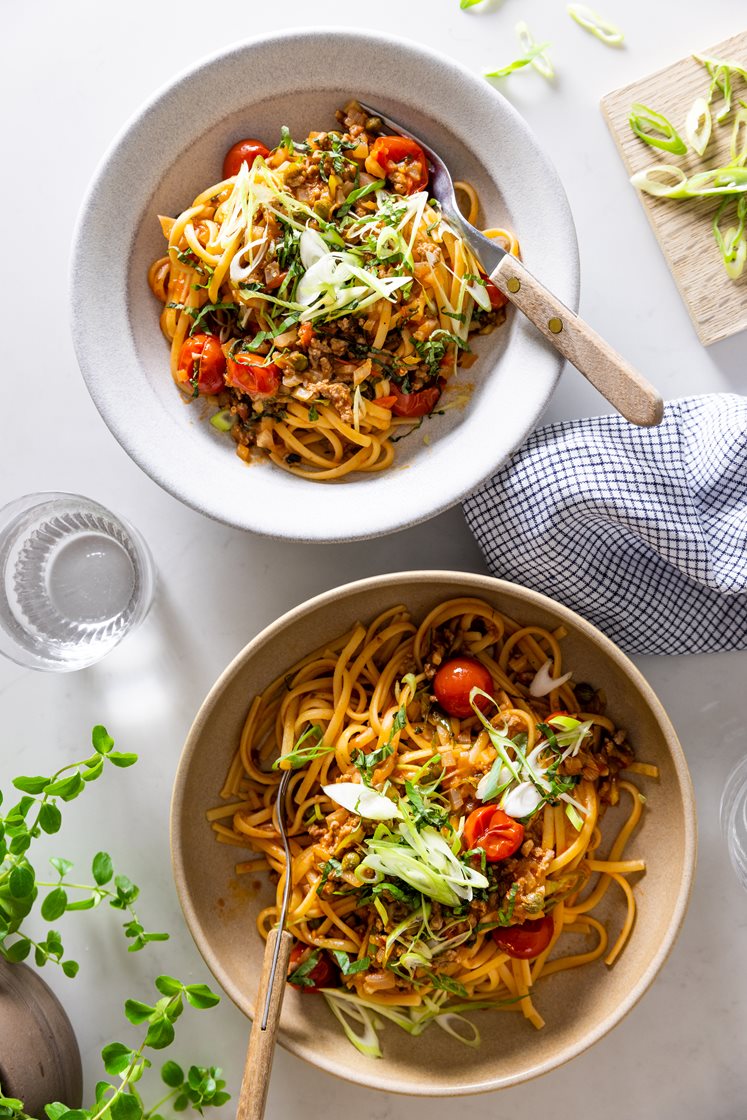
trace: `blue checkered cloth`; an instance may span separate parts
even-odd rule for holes
[[[747,649],[747,398],[725,393],[684,398],[667,404],[661,426],[644,430],[612,416],[557,423],[537,430],[489,483],[464,501],[465,516],[493,574],[543,592],[577,611],[631,654],[671,654]]]

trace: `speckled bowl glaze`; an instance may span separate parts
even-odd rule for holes
[[[538,985],[533,1000],[548,1025],[539,1033],[517,1014],[473,1012],[483,1043],[475,1050],[458,1044],[435,1026],[414,1040],[392,1024],[382,1032],[383,1060],[366,1059],[351,1046],[322,1000],[287,989],[281,1018],[280,1043],[293,1053],[338,1076],[377,1089],[422,1095],[452,1095],[485,1091],[516,1084],[561,1065],[601,1038],[630,1011],[652,982],[671,949],[684,916],[695,867],[695,806],[686,762],[672,725],[648,684],[617,647],[578,615],[536,592],[484,576],[439,571],[403,573],[372,578],[329,591],[290,611],[253,639],[221,675],[201,707],[187,739],[176,778],[171,813],[171,837],[174,877],[186,920],[197,945],[218,982],[246,1015],[253,1013],[264,947],[254,924],[259,909],[274,900],[275,892],[264,874],[236,877],[233,868],[243,849],[217,843],[204,813],[215,805],[252,697],[310,650],[399,602],[420,619],[437,603],[459,595],[479,596],[520,622],[565,627],[564,664],[574,670],[575,680],[587,680],[605,689],[609,713],[627,732],[641,759],[659,765],[660,780],[634,779],[645,786],[646,812],[625,853],[632,858],[646,858],[647,870],[634,887],[638,911],[632,937],[611,970],[601,960],[549,977]],[[610,890],[595,914],[609,922],[611,937],[619,930],[625,908],[621,893]],[[602,823],[603,836],[616,833],[622,810],[610,810]],[[575,951],[583,952],[589,942],[581,941]]]
[[[480,193],[483,223],[509,225],[520,237],[523,259],[570,308],[578,305],[578,258],[574,227],[562,185],[529,129],[510,104],[483,79],[423,47],[370,32],[315,29],[272,35],[230,48],[190,69],[157,94],[125,128],[102,161],[82,208],[75,238],[71,285],[73,334],[78,359],[90,392],[104,420],[126,451],[161,486],[189,505],[223,522],[278,538],[327,541],[373,537],[423,521],[452,505],[484,481],[523,439],[542,411],[560,374],[562,359],[521,316],[510,315],[505,327],[477,341],[478,363],[459,380],[475,387],[467,404],[428,421],[428,446],[420,431],[398,444],[394,467],[380,474],[359,475],[334,485],[301,480],[266,462],[247,466],[235,455],[233,442],[203,420],[198,407],[187,407],[170,378],[168,348],[158,326],[159,306],[146,285],[147,268],[165,249],[156,214],[179,214],[201,190],[219,179],[224,152],[247,133],[273,143],[284,123],[296,137],[334,124],[334,110],[353,96],[366,100],[409,125],[445,158],[455,177],[470,180]]]

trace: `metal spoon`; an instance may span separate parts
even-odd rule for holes
[[[527,270],[520,260],[508,253],[466,221],[458,206],[450,173],[439,155],[418,137],[373,106],[361,104],[365,112],[380,119],[387,130],[413,140],[421,147],[431,165],[429,191],[439,202],[443,212],[459,230],[488,273],[491,281],[598,390],[630,422],[643,426],[660,424],[663,414],[663,401],[656,389],[631,366],[583,320],[570,310]]]

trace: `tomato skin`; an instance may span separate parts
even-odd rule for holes
[[[254,356],[249,351],[239,351],[233,357],[229,357],[227,364],[226,379],[226,384],[247,394],[254,399],[274,397],[281,382],[281,374],[278,366],[273,363],[266,365],[258,364]]]
[[[553,915],[547,914],[538,919],[527,921],[520,925],[498,928],[491,931],[493,939],[500,950],[517,959],[531,959],[540,955],[550,944],[554,930]]]
[[[470,691],[476,687],[492,696],[494,689],[492,678],[488,669],[475,658],[467,656],[450,658],[440,666],[433,680],[433,689],[439,704],[447,714],[461,718],[473,716],[473,709],[470,704]],[[485,698],[479,696],[475,699],[477,706],[484,711],[489,703]]]
[[[496,310],[504,306],[509,302],[507,297],[490,279],[486,279],[486,288],[490,301],[492,310]]]
[[[290,985],[302,993],[311,994],[317,993],[320,989],[336,985],[334,968],[326,952],[322,951],[317,963],[308,974],[306,978],[311,983],[303,984],[298,984],[288,981]],[[289,975],[293,973],[310,947],[302,943],[296,943],[291,952],[289,963]]]
[[[179,356],[177,378],[180,384],[184,385],[196,383],[197,392],[201,395],[215,395],[223,390],[226,361],[219,338],[209,334],[198,333],[187,338],[183,344]]]
[[[267,158],[270,154],[268,148],[256,139],[247,138],[239,141],[230,148],[226,154],[223,164],[223,178],[228,179],[238,174],[243,163],[246,162],[250,168],[257,157]]]
[[[428,182],[428,163],[422,148],[413,140],[406,137],[392,135],[378,137],[373,144],[370,154],[378,165],[383,169],[390,179],[396,170],[405,176],[407,195],[426,189]]]
[[[495,805],[487,805],[474,810],[466,820],[463,833],[463,838],[468,850],[472,848],[483,848],[488,862],[498,862],[511,856],[521,847],[524,839],[524,828],[522,824],[510,817]]]
[[[440,385],[430,386],[408,394],[402,393],[395,384],[391,384],[391,394],[396,399],[392,405],[392,414],[407,418],[416,418],[428,415],[432,412],[441,397],[442,389]]]

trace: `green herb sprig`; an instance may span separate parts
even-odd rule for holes
[[[43,834],[54,835],[59,831],[62,821],[61,805],[77,798],[90,783],[100,779],[107,765],[125,769],[137,762],[137,754],[114,751],[114,741],[103,726],[96,726],[92,733],[93,754],[84,760],[68,764],[49,776],[25,775],[14,778],[12,785],[25,795],[0,816],[0,954],[9,962],[25,961],[33,949],[36,966],[42,966],[50,961],[58,965],[69,978],[75,976],[79,968],[78,962],[66,956],[60,932],[52,928],[41,940],[30,937],[24,923],[39,901],[40,888],[51,888],[41,902],[37,912],[45,922],[53,923],[68,911],[94,909],[105,901],[113,908],[130,914],[123,927],[131,951],[141,950],[149,941],[167,940],[168,934],[146,932],[133,907],[140,890],[125,874],[115,874],[111,855],[102,851],[94,856],[91,868],[93,883],[70,882],[68,876],[73,866],[72,861],[55,856],[49,861],[57,875],[56,881],[44,881],[39,878],[28,854],[33,842]],[[70,892],[81,892],[83,896],[71,901]],[[4,799],[0,790],[0,806]]]

